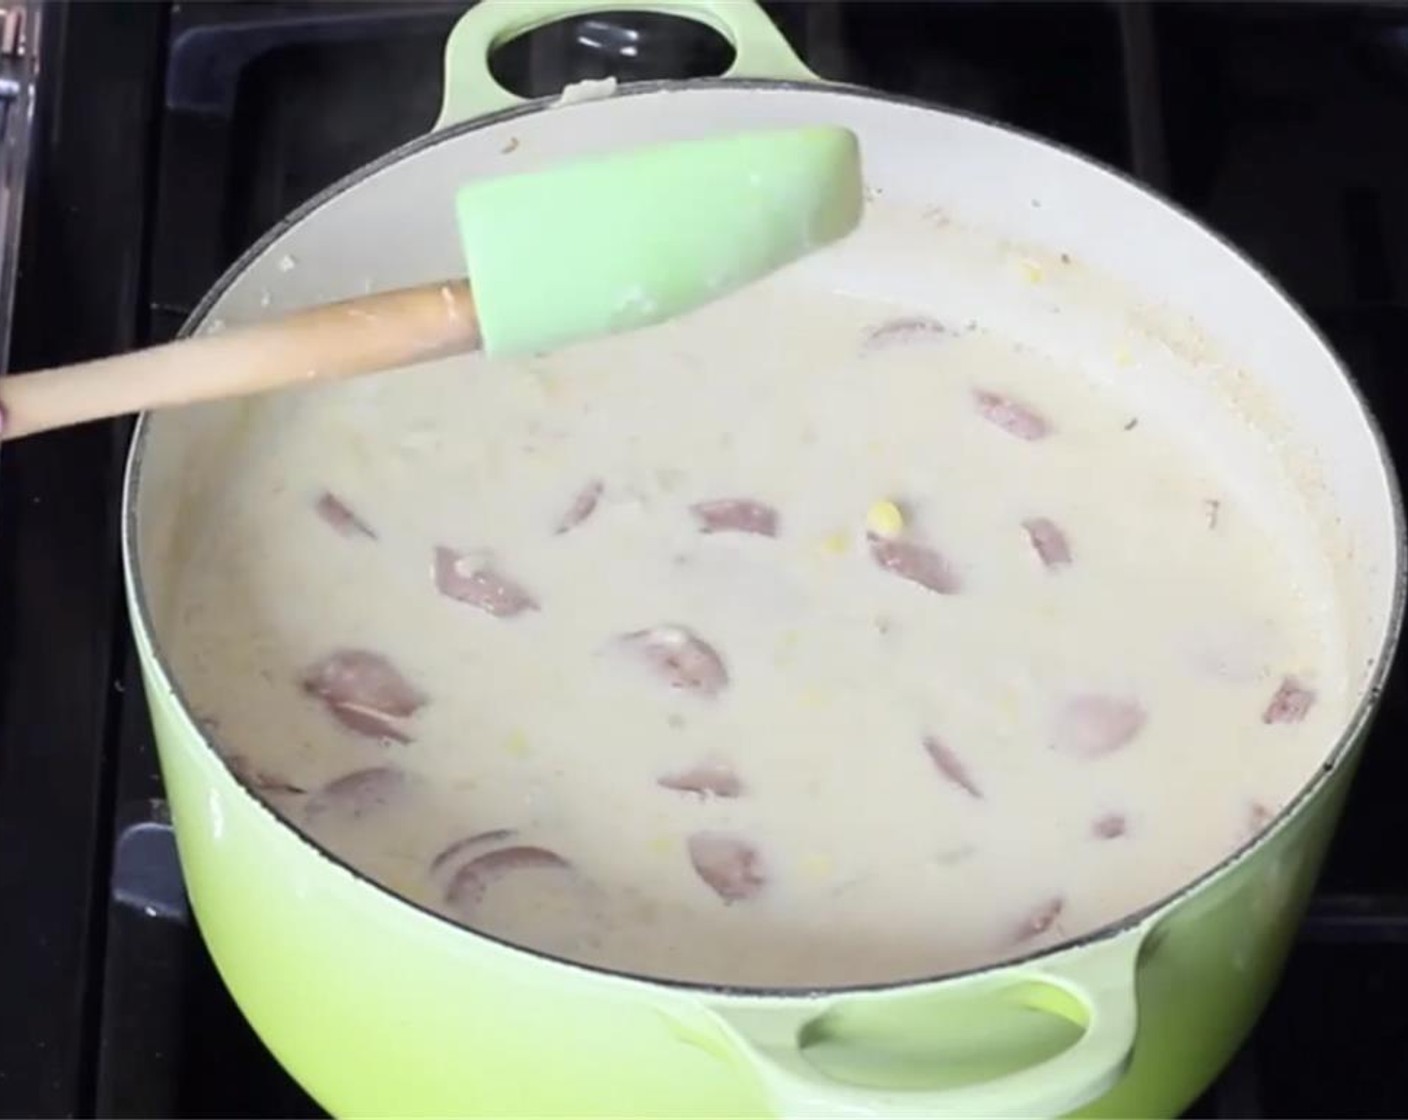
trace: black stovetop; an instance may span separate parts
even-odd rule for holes
[[[0,457],[0,1115],[299,1116],[318,1112],[263,1051],[218,981],[186,914],[119,591],[117,508],[126,423],[62,432],[6,447]],[[1399,383],[1408,363],[1408,9],[1360,4],[857,3],[765,3],[805,58],[825,75],[979,111],[1077,146],[1165,190],[1264,263],[1326,330],[1360,380],[1396,450],[1408,441],[1408,406]],[[49,11],[12,352],[14,369],[39,367],[170,337],[221,269],[267,226],[322,186],[429,127],[438,105],[441,43],[464,3],[409,0],[69,4]],[[1407,1113],[1408,866],[1399,801],[1408,771],[1397,750],[1408,699],[1399,680],[1390,690],[1314,905],[1280,991],[1242,1055],[1191,1114],[1202,1116],[1395,1116]],[[521,92],[540,93],[583,76],[664,77],[717,72],[728,52],[706,34],[636,15],[642,49],[634,59],[610,56],[611,37],[558,27],[500,51],[495,71]]]

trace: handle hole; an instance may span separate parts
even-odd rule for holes
[[[985,1082],[1041,1064],[1073,1046],[1084,1034],[1088,1013],[1078,1000],[1060,988],[1032,982],[960,997],[916,997],[902,1003],[882,1002],[838,1007],[804,1026],[799,1042],[808,1063],[835,1080],[863,1087],[918,1090],[952,1089]]]
[[[613,77],[622,83],[666,79],[685,79],[720,75],[732,65],[736,52],[728,39],[708,25],[692,19],[658,13],[635,11],[605,11],[560,20],[520,35],[490,52],[489,71],[498,83],[519,97],[532,98],[556,94],[566,85],[578,81]]]

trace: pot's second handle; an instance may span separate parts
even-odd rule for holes
[[[521,34],[562,19],[584,14],[638,10],[689,18],[707,25],[731,41],[736,59],[723,76],[781,79],[815,82],[821,81],[797,56],[781,33],[754,0],[479,0],[454,26],[447,41],[445,59],[445,93],[436,130],[520,103],[521,99],[498,84],[488,69],[489,54],[497,47]]]
[[[1027,1004],[1051,1012],[1052,1005],[1075,1001],[1083,1011],[1084,1034],[1066,1050],[1036,1064],[988,1079],[940,1089],[881,1089],[845,1083],[829,1076],[807,1061],[796,1033],[787,1045],[766,1045],[752,1037],[759,1033],[725,1012],[721,1016],[736,1047],[756,1071],[778,1116],[817,1120],[939,1120],[943,1118],[1055,1118],[1071,1113],[1106,1093],[1123,1075],[1132,1053],[1138,1027],[1134,964],[1141,938],[1127,933],[1122,942],[1108,943],[1076,959],[1016,970],[1005,977],[1002,985]]]

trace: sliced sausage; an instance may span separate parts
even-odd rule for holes
[[[711,796],[726,799],[740,798],[744,791],[744,784],[732,767],[718,760],[709,760],[683,770],[666,774],[657,779],[657,785],[667,789],[696,794],[702,797]]]
[[[351,704],[337,705],[328,704],[328,709],[333,718],[346,729],[364,737],[393,742],[404,745],[413,741],[413,737],[401,726],[377,712]]]
[[[1068,541],[1063,531],[1054,521],[1044,517],[1038,517],[1025,520],[1023,526],[1032,547],[1044,567],[1049,570],[1067,566],[1073,561]]]
[[[393,717],[410,717],[428,702],[424,694],[408,682],[390,660],[384,655],[366,649],[339,649],[307,670],[303,680],[304,687],[312,694],[335,703],[352,702]]]
[[[390,767],[374,767],[351,772],[329,782],[311,796],[304,806],[305,819],[311,823],[321,818],[333,817],[345,821],[357,821],[375,813],[389,805],[401,795],[406,785],[406,777],[401,770]]]
[[[604,489],[603,483],[598,478],[588,482],[577,494],[557,524],[555,533],[559,535],[566,533],[588,519],[596,510]]]
[[[525,588],[498,570],[484,556],[460,552],[445,546],[437,546],[434,551],[434,578],[437,589],[442,595],[476,608],[498,618],[509,618],[538,609],[538,602]]]
[[[927,735],[923,741],[925,750],[940,774],[952,784],[975,799],[983,799],[983,794],[971,777],[959,756],[947,745],[935,737]]]
[[[686,627],[673,624],[663,624],[648,629],[625,634],[618,639],[618,644],[657,674],[672,688],[697,693],[707,697],[716,696],[727,686],[729,679],[726,667],[720,655],[710,644]]]
[[[1090,759],[1102,757],[1124,747],[1138,735],[1147,720],[1145,710],[1137,701],[1109,695],[1091,693],[1072,696],[1059,709],[1054,724],[1052,746],[1058,751],[1079,758]]]
[[[759,894],[766,884],[766,876],[761,857],[756,847],[746,840],[731,833],[715,831],[703,831],[692,834],[687,841],[688,855],[695,872],[726,904],[748,900]]]
[[[1096,819],[1092,826],[1092,833],[1097,838],[1105,840],[1115,839],[1126,835],[1128,828],[1127,818],[1122,813],[1107,813]]]
[[[324,491],[315,503],[315,510],[319,517],[341,535],[351,538],[377,539],[378,534],[344,502],[330,491]]]
[[[251,763],[245,755],[236,753],[224,756],[225,760],[233,773],[252,788],[261,792],[288,795],[301,795],[307,792],[306,789]]]
[[[453,842],[440,851],[431,861],[429,869],[432,874],[440,872],[474,849],[498,844],[512,838],[515,834],[514,829],[495,829],[473,834]]]
[[[519,845],[490,851],[476,857],[459,868],[447,886],[444,897],[446,902],[463,916],[470,917],[482,902],[490,887],[507,875],[528,870],[571,870],[571,865],[555,852],[536,846]]]
[[[771,506],[755,500],[740,498],[725,498],[698,502],[691,506],[691,511],[702,533],[738,532],[773,537],[777,535],[779,518],[776,510]]]
[[[920,316],[910,316],[891,319],[878,324],[868,332],[862,350],[872,353],[898,345],[938,340],[947,334],[946,328],[936,320]]]
[[[960,581],[945,557],[935,549],[912,541],[887,539],[871,534],[869,538],[872,559],[884,570],[939,594],[951,594],[960,590]]]
[[[973,395],[977,412],[981,417],[1017,438],[1028,441],[1040,440],[1050,434],[1051,428],[1047,420],[1031,408],[1009,397],[986,390],[975,390]]]
[[[363,649],[341,649],[307,669],[301,680],[302,690],[322,701],[331,715],[347,729],[364,736],[407,742],[411,739],[396,721],[412,716],[428,702],[428,698],[405,678],[390,660],[381,654]]]
[[[1019,944],[1032,940],[1048,932],[1058,921],[1064,909],[1065,899],[1059,896],[1055,896],[1039,904],[1019,923],[1014,936],[1014,941]]]
[[[1316,699],[1316,693],[1306,686],[1295,677],[1288,674],[1281,682],[1263,712],[1261,721],[1266,724],[1276,724],[1299,723],[1305,719]]]

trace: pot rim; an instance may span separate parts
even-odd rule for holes
[[[1170,893],[1096,929],[1025,954],[952,972],[882,982],[799,987],[724,984],[653,976],[575,961],[476,930],[400,895],[348,863],[301,830],[232,767],[215,745],[215,737],[198,725],[158,642],[141,573],[137,509],[150,413],[138,416],[131,438],[122,492],[121,544],[124,574],[135,610],[131,623],[146,639],[157,676],[176,701],[201,743],[244,793],[295,839],[390,902],[443,924],[458,935],[486,940],[502,948],[589,975],[682,992],[735,998],[791,1000],[880,993],[973,979],[991,972],[1027,966],[1130,933],[1204,888],[1261,847],[1292,815],[1319,793],[1368,729],[1382,697],[1400,639],[1408,593],[1408,554],[1403,496],[1382,429],[1346,363],[1301,305],[1268,273],[1237,246],[1173,200],[1128,173],[1065,144],[978,113],[856,85],[771,79],[710,77],[687,80],[658,80],[619,86],[608,99],[726,89],[805,93],[876,100],[968,121],[1054,150],[1130,185],[1192,224],[1255,273],[1300,319],[1333,362],[1365,421],[1387,482],[1394,530],[1393,589],[1387,626],[1372,675],[1324,761],[1262,831]],[[266,231],[222,273],[185,320],[176,338],[191,336],[226,292],[275,241],[327,203],[389,167],[434,146],[480,130],[557,107],[558,96],[548,95],[472,118],[418,136],[347,175],[312,196]]]

